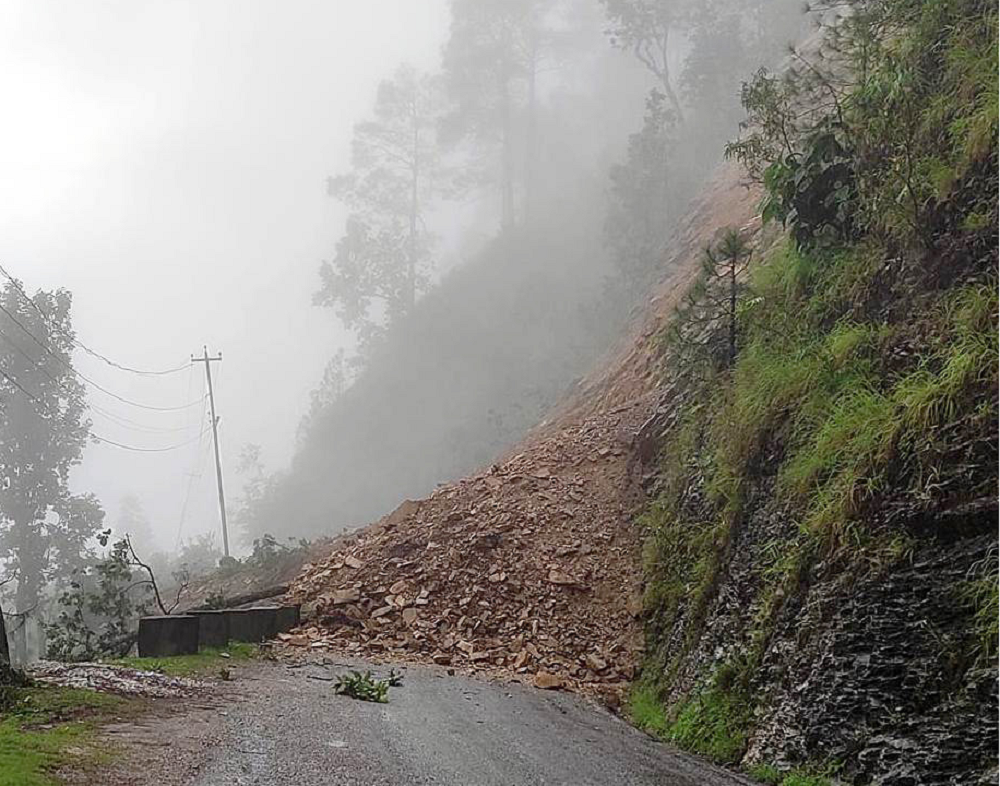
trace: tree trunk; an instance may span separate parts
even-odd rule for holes
[[[664,92],[676,114],[678,123],[684,123],[684,113],[679,99],[673,87],[669,59],[669,39],[670,29],[668,26],[664,31],[662,42],[662,69],[660,76]]]
[[[10,666],[10,656],[9,645],[7,637],[5,620],[2,609],[0,607],[0,684],[4,683],[5,672]]]
[[[513,141],[511,109],[510,86],[509,80],[504,74],[501,78],[502,148],[501,196],[501,229],[506,230],[512,227],[514,223],[513,163]]]
[[[3,615],[2,609],[0,609],[0,686],[23,685],[25,681],[23,674],[15,670],[11,662],[5,622]]]
[[[210,606],[203,603],[190,609],[191,611],[198,610],[214,610],[230,608],[250,603],[283,595],[288,591],[289,585],[285,584],[266,588],[258,591],[221,599],[219,603]]]
[[[528,70],[528,111],[526,137],[524,180],[523,224],[529,224],[533,211],[534,185],[537,163],[537,100],[536,91],[538,51],[537,32],[532,30],[530,45],[530,52]]]
[[[736,334],[737,330],[736,317],[737,289],[737,261],[735,258],[730,261],[730,282],[729,305],[729,338],[728,355],[729,367],[735,362],[736,347]]]
[[[14,598],[16,613],[22,616],[17,630],[21,635],[16,636],[13,642],[16,660],[22,664],[28,661],[27,640],[27,628],[29,615],[37,609],[41,594],[42,578],[45,556],[35,522],[15,524],[18,531],[17,544],[14,550],[16,562],[20,569],[17,582],[17,588]]]
[[[411,196],[410,203],[408,249],[407,312],[411,313],[415,305],[416,293],[417,239],[418,204],[418,186],[420,173],[419,164],[419,130],[416,116],[413,116],[413,135]]]

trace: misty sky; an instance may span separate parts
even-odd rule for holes
[[[243,443],[260,443],[268,466],[282,466],[291,455],[298,422],[328,358],[349,340],[331,313],[310,306],[320,260],[329,257],[342,227],[343,211],[324,192],[324,178],[347,165],[352,124],[369,112],[376,83],[403,61],[434,68],[448,25],[444,0],[231,0],[140,0],[51,2],[6,0],[0,7],[0,83],[4,120],[0,128],[0,263],[30,289],[65,287],[74,293],[73,319],[81,341],[122,363],[151,368],[175,367],[205,343],[224,354],[217,391],[229,501],[239,497],[236,457]],[[207,440],[164,455],[127,453],[105,445],[90,446],[73,486],[99,495],[113,525],[122,494],[138,495],[157,531],[160,547],[174,547],[186,487],[193,482],[184,536],[219,526]],[[172,416],[135,409],[92,391],[89,399],[105,409],[161,433],[124,427],[94,413],[94,432],[135,446],[156,447],[184,442],[199,434],[200,406]],[[173,405],[198,399],[204,392],[203,368],[155,379],[126,375],[78,352],[77,365],[86,375],[117,393],[155,405]]]

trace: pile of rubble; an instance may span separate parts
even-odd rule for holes
[[[307,566],[289,590],[293,600],[304,603],[306,624],[282,638],[292,647],[339,650],[367,657],[426,661],[552,687],[595,689],[610,699],[635,675],[642,649],[640,540],[634,517],[641,504],[643,464],[655,460],[655,435],[663,429],[669,386],[664,386],[662,346],[656,339],[699,272],[702,252],[721,225],[750,226],[754,202],[741,187],[738,167],[722,168],[680,224],[664,263],[665,277],[626,339],[526,441],[519,452],[480,474],[443,486],[423,501],[407,501],[383,520],[338,543],[330,558]]]
[[[123,695],[162,698],[189,696],[205,689],[207,684],[191,679],[169,676],[161,673],[105,664],[84,662],[80,663],[62,663],[47,661],[40,661],[28,667],[27,673],[30,678],[39,682],[65,687],[80,688]]]
[[[639,537],[631,518],[637,497],[628,447],[649,408],[640,403],[564,426],[529,443],[524,451],[482,473],[439,488],[426,500],[405,502],[396,511],[360,533],[319,564],[307,565],[291,590],[293,600],[302,603],[306,624],[281,638],[287,645],[422,661],[531,681],[542,687],[598,687],[611,694],[634,676],[641,642],[640,613]]]

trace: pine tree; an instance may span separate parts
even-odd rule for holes
[[[739,297],[745,287],[744,273],[751,259],[751,249],[737,229],[730,228],[725,230],[719,242],[706,248],[703,255],[701,275],[678,308],[670,336],[680,353],[687,356],[708,354],[711,359],[719,361],[727,368],[733,364],[738,350],[738,315]]]

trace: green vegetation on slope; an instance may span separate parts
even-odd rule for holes
[[[648,536],[645,553],[648,662],[633,694],[632,715],[639,726],[723,763],[741,762],[761,707],[758,674],[779,614],[806,590],[818,566],[855,578],[903,563],[925,538],[956,538],[990,531],[989,506],[995,507],[997,436],[997,48],[995,8],[976,0],[887,0],[858,7],[830,37],[833,62],[820,61],[780,79],[759,73],[743,92],[749,116],[745,134],[729,151],[764,179],[766,217],[783,221],[790,236],[758,250],[740,300],[738,353],[732,364],[673,352],[670,373],[688,385],[679,416],[664,445],[660,495],[643,517]],[[748,621],[709,666],[689,664],[739,539],[761,510],[784,525],[761,544],[749,539],[751,574],[743,580]],[[997,572],[995,555],[954,592],[955,614],[967,620],[968,635],[956,663],[996,657]],[[773,772],[768,783],[812,783],[815,776]],[[855,75],[847,89],[836,75]]]

